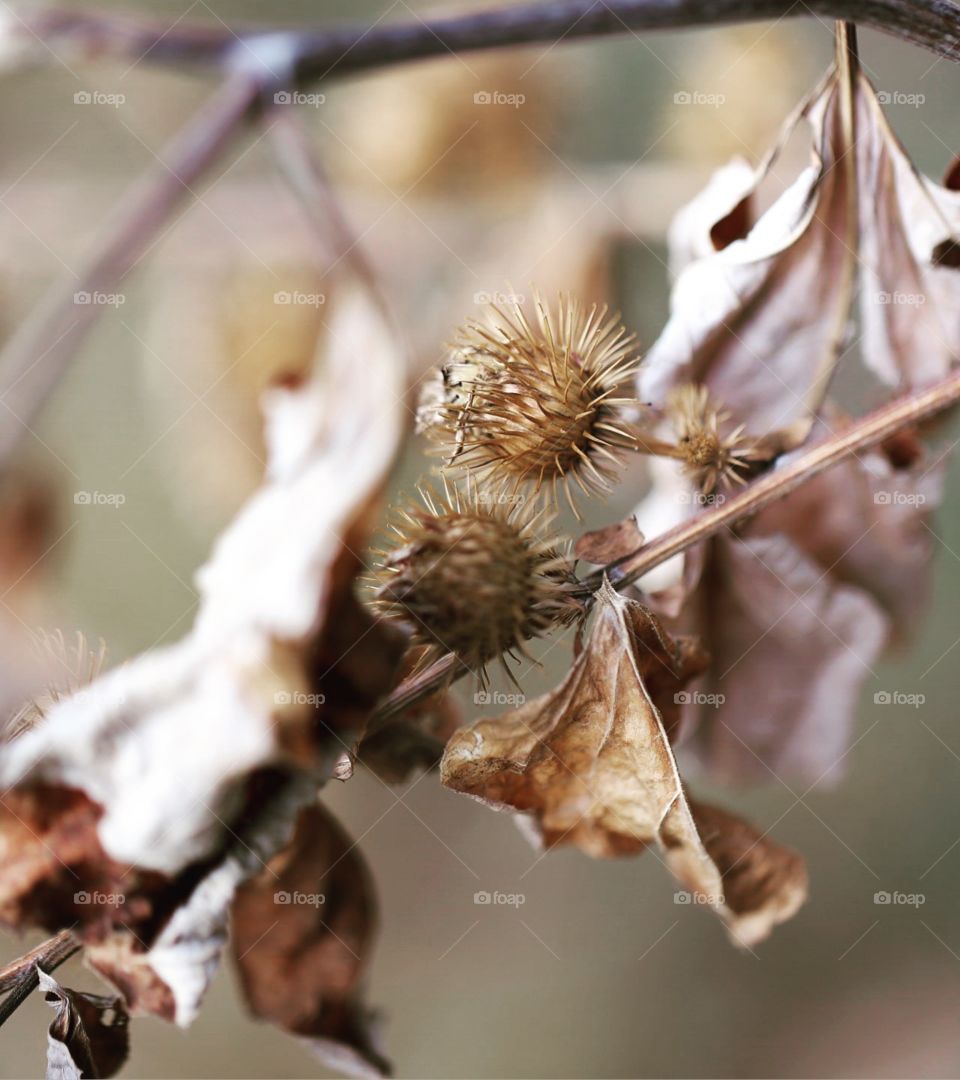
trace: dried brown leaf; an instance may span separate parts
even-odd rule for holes
[[[104,948],[89,957],[144,1006],[186,1024],[192,1019],[225,940],[227,905],[237,885],[287,840],[298,806],[311,797],[340,751],[354,740],[376,698],[391,686],[403,642],[362,610],[352,590],[382,488],[400,439],[403,366],[392,337],[363,294],[348,291],[335,309],[329,356],[308,379],[270,390],[265,401],[269,463],[265,482],[221,537],[198,577],[202,600],[194,628],[175,646],[148,652],[53,706],[43,724],[11,743],[0,765],[8,810],[0,820],[0,866],[17,872],[0,874],[0,912],[15,926],[80,924],[79,932]],[[70,898],[87,883],[125,896],[122,904],[77,905]]]
[[[544,845],[574,844],[593,857],[637,854],[654,843],[672,872],[684,885],[704,897],[725,922],[734,941],[749,945],[761,939],[795,902],[774,890],[736,888],[736,906],[725,902],[723,872],[704,843],[682,785],[669,736],[687,678],[701,669],[704,657],[689,644],[679,646],[666,635],[656,618],[640,604],[617,595],[606,582],[596,597],[597,617],[588,641],[566,678],[555,690],[497,718],[480,720],[452,736],[440,767],[444,785],[498,807],[509,807],[531,815]],[[772,847],[756,854],[775,863],[779,858]],[[711,842],[722,852],[723,839],[711,831]]]
[[[577,558],[596,565],[603,565],[614,562],[634,552],[644,544],[644,537],[637,527],[636,519],[631,516],[619,522],[582,534],[576,542],[574,550]]]
[[[861,313],[863,324],[863,362],[887,384],[904,389],[924,385],[946,375],[960,357],[960,272],[960,258],[960,194],[952,188],[950,172],[943,187],[918,172],[890,127],[871,84],[862,74],[858,84],[858,132],[856,157],[861,195],[860,212]]]
[[[754,826],[720,808],[691,800],[690,806],[703,843],[721,875],[727,924],[733,938],[748,947],[766,938],[773,927],[791,918],[807,898],[808,877],[804,860],[796,852],[778,845]]]
[[[46,1074],[47,1080],[83,1080],[113,1077],[127,1060],[129,1049],[128,1015],[120,998],[80,992],[64,987],[42,970],[38,970],[40,992],[56,1011],[49,1027]]]
[[[711,671],[690,700],[685,720],[694,730],[693,743],[714,774],[727,779],[768,781],[778,777],[801,777],[808,783],[839,779],[861,688],[886,640],[890,623],[874,600],[863,590],[834,579],[783,536],[720,536],[713,541],[688,626],[702,630],[712,657]]]
[[[302,809],[290,845],[270,860],[261,873],[240,886],[232,906],[233,950],[246,1000],[255,1015],[303,1038],[329,1066],[357,1076],[384,1076],[390,1069],[376,1046],[370,1019],[361,995],[377,920],[372,879],[359,851],[333,816],[319,804]]]
[[[638,397],[663,407],[672,388],[689,382],[704,385],[751,437],[767,437],[789,428],[794,445],[820,404],[844,342],[852,293],[855,223],[850,212],[850,170],[842,166],[849,142],[844,130],[841,83],[832,71],[784,128],[781,145],[802,118],[811,128],[811,163],[743,236],[749,202],[777,159],[778,146],[755,171],[738,159],[714,175],[706,189],[678,214],[670,230],[671,265],[677,273],[668,324],[650,350],[638,378]]]

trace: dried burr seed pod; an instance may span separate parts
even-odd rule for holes
[[[702,493],[709,496],[718,487],[726,488],[746,482],[745,474],[758,463],[769,461],[776,455],[775,440],[748,441],[744,437],[743,424],[726,433],[722,430],[731,415],[712,402],[707,387],[699,384],[684,384],[673,389],[668,396],[664,411],[674,430],[675,442],[644,433],[640,433],[638,449],[643,453],[674,458],[682,463],[685,470]]]
[[[700,490],[705,494],[711,494],[718,486],[725,487],[746,483],[742,475],[756,456],[755,448],[743,439],[744,426],[740,425],[724,435],[722,428],[731,415],[712,402],[707,386],[687,383],[674,389],[667,400],[667,410],[677,435],[678,456]]]
[[[464,469],[496,487],[537,492],[549,482],[556,506],[558,484],[562,484],[569,504],[579,518],[570,484],[571,478],[586,497],[609,493],[612,479],[623,464],[620,451],[636,449],[638,439],[622,415],[625,407],[639,404],[633,397],[617,397],[618,389],[635,375],[639,365],[634,338],[605,307],[585,309],[575,300],[561,298],[553,314],[537,297],[533,324],[518,303],[508,310],[493,305],[488,323],[470,322],[462,328],[419,412],[420,427],[443,446],[447,469]]]
[[[385,553],[376,574],[376,604],[384,613],[412,624],[414,640],[433,647],[433,653],[453,652],[484,682],[484,664],[498,656],[525,654],[524,642],[575,619],[581,609],[574,597],[575,582],[570,561],[561,553],[557,538],[542,538],[536,530],[544,524],[545,512],[533,512],[511,496],[484,491],[465,494],[448,490],[444,498],[421,490],[423,506],[411,504],[399,511],[392,529],[398,540],[397,546]]]

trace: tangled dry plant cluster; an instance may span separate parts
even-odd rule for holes
[[[646,356],[607,308],[574,298],[497,305],[457,333],[422,396],[416,417],[439,455],[438,477],[391,512],[393,528],[375,559],[372,604],[359,587],[389,477],[404,439],[405,357],[363,264],[349,259],[330,299],[331,334],[319,360],[263,397],[268,464],[263,483],[224,532],[198,576],[201,600],[194,626],[182,640],[101,673],[103,657],[73,650],[81,682],[16,712],[0,756],[0,919],[13,929],[42,928],[57,936],[0,972],[2,1020],[38,985],[56,1011],[49,1032],[49,1076],[113,1076],[126,1058],[130,1015],[149,1014],[189,1025],[225,951],[233,956],[250,1010],[300,1038],[337,1071],[380,1076],[390,1069],[363,992],[377,916],[371,875],[355,845],[323,804],[323,785],[368,767],[390,784],[435,767],[444,786],[520,815],[543,850],[569,844],[596,858],[652,854],[722,922],[735,945],[751,950],[807,898],[805,861],[738,816],[691,795],[678,762],[693,761],[709,779],[737,780],[766,769],[819,779],[842,760],[868,663],[915,621],[931,558],[923,524],[938,502],[946,456],[932,449],[941,413],[959,399],[957,308],[960,304],[960,169],[954,164],[943,186],[918,175],[887,124],[873,87],[859,70],[849,28],[841,27],[837,60],[786,127],[808,124],[811,162],[766,211],[755,198],[776,151],[758,169],[733,161],[677,216],[671,235],[675,280],[668,322]],[[463,718],[452,685],[462,674],[484,685],[496,660],[512,679],[532,640],[575,625],[569,670],[555,688],[496,717]],[[854,420],[830,396],[859,288],[864,360],[890,401]],[[566,539],[553,530],[561,502],[579,515],[623,486],[627,462],[647,458],[653,483],[630,518]],[[51,972],[78,949],[115,992],[105,998],[62,987]],[[877,298],[920,289],[929,302],[908,309]],[[803,695],[777,692],[784,664],[807,689]],[[924,498],[883,500],[889,490]]]

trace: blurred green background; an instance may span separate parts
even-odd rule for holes
[[[956,731],[960,518],[950,496],[938,518],[935,601],[918,640],[883,664],[865,689],[846,781],[833,790],[792,786],[712,793],[806,855],[812,880],[809,904],[754,954],[735,952],[709,913],[674,904],[674,887],[656,858],[596,863],[571,850],[538,859],[509,817],[442,790],[434,775],[393,790],[365,772],[329,790],[329,802],[361,844],[378,880],[383,922],[368,997],[384,1011],[386,1044],[400,1077],[948,1077],[960,1075],[960,733]],[[665,230],[671,214],[733,153],[759,160],[785,116],[831,58],[832,26],[811,16],[773,24],[638,36],[518,50],[505,59],[452,58],[329,83],[323,105],[302,111],[365,248],[399,289],[394,298],[420,365],[434,360],[476,293],[540,285],[589,290],[602,274],[644,344],[653,340],[666,318]],[[264,297],[313,280],[318,254],[257,133],[250,132],[123,286],[124,304],[106,309],[24,451],[29,467],[56,487],[57,544],[44,559],[36,604],[46,624],[105,639],[116,662],[184,632],[195,608],[191,576],[261,468],[255,407],[257,389],[300,348],[317,310],[275,332]],[[73,271],[126,188],[213,87],[209,79],[141,63],[93,63],[67,55],[2,79],[3,156],[0,207],[0,315],[8,333],[49,282]],[[129,1077],[322,1077],[323,1069],[295,1042],[246,1018],[226,966],[190,1032],[147,1019],[134,1025]],[[960,145],[959,72],[948,62],[873,32],[863,31],[863,62],[879,87],[923,96],[920,105],[891,105],[888,115],[921,169],[938,178]],[[102,5],[178,21],[327,25],[346,20],[409,19],[437,9],[425,3],[165,2]],[[3,1032],[0,1076],[40,1075],[48,1013],[38,994]],[[632,471],[600,521],[630,510],[646,481]],[[473,106],[473,92],[500,88],[526,97],[521,108]],[[926,696],[920,709],[873,705],[874,691],[893,688]],[[476,906],[476,890],[524,893],[521,909]],[[557,677],[565,644],[524,682],[528,694]],[[74,505],[74,492],[123,493],[120,509]],[[924,894],[920,908],[875,905],[877,890]],[[75,106],[78,89],[124,95],[121,106]],[[674,104],[683,89],[724,96],[719,107]],[[413,445],[397,485],[407,487],[426,466]],[[4,938],[3,959],[21,952],[21,943]]]

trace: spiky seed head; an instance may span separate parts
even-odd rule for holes
[[[468,470],[495,486],[538,492],[546,483],[552,487],[556,506],[557,486],[562,484],[569,505],[577,512],[570,481],[586,496],[606,494],[622,463],[621,451],[636,448],[636,435],[623,415],[626,407],[638,404],[632,397],[617,397],[619,388],[634,376],[639,365],[634,339],[605,307],[584,308],[576,300],[561,298],[553,312],[537,297],[532,323],[519,303],[505,309],[492,304],[487,322],[470,322],[461,329],[419,416],[421,425],[440,443],[447,458],[446,467]]]
[[[687,384],[675,388],[668,397],[666,410],[675,430],[677,439],[676,454],[703,494],[710,494],[719,486],[726,487],[745,482],[741,473],[745,471],[755,456],[755,449],[743,439],[744,429],[742,425],[729,432],[723,430],[731,415],[712,402],[707,386],[696,384]]]
[[[524,642],[574,618],[578,612],[571,566],[554,539],[538,536],[537,527],[543,524],[543,513],[535,514],[506,496],[493,496],[483,492],[465,495],[455,491],[443,497],[421,491],[423,505],[411,504],[399,512],[393,528],[398,545],[384,553],[377,574],[376,604],[387,614],[409,622],[416,641],[433,647],[433,652],[453,652],[484,681],[486,662],[503,654],[525,653]]]
[[[82,632],[78,631],[69,642],[59,628],[51,633],[41,629],[32,635],[32,642],[42,662],[50,666],[51,676],[45,689],[34,698],[27,702],[10,718],[0,737],[11,740],[41,723],[55,704],[92,683],[101,673],[106,663],[107,649],[102,638],[95,649],[90,646]]]

